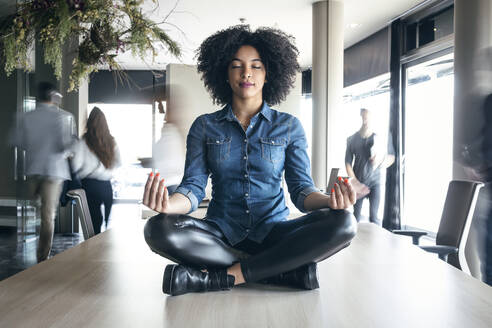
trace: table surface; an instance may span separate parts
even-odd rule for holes
[[[137,219],[126,226],[109,230],[48,260],[0,282],[0,327],[285,327],[492,327],[492,288],[454,268],[412,245],[410,239],[394,235],[372,224],[360,223],[357,235],[350,246],[319,264],[320,290],[306,291],[254,284],[237,287],[230,291],[182,295],[177,297],[168,297],[161,293],[162,273],[169,261],[151,252],[145,243],[142,232],[144,220]]]

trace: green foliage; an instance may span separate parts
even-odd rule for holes
[[[108,65],[110,69],[115,70],[121,69],[115,59],[117,53],[130,50],[133,55],[144,59],[149,52],[155,57],[157,53],[157,46],[162,45],[173,55],[179,57],[181,53],[180,46],[168,36],[166,32],[142,13],[143,0],[32,0],[18,5],[16,13],[5,18],[0,25],[0,49],[3,50],[0,57],[4,63],[5,72],[9,75],[17,68],[30,70],[28,58],[30,49],[35,39],[39,40],[44,49],[43,57],[45,62],[53,66],[57,79],[61,77],[62,69],[63,49],[66,42],[72,37],[79,40],[77,52],[70,75],[70,82],[69,91],[76,89],[80,81],[84,79],[100,65]]]

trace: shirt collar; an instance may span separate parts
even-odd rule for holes
[[[36,109],[57,109],[59,108],[55,105],[50,103],[39,103],[37,104],[36,105]]]
[[[219,112],[216,118],[218,121],[226,119],[229,121],[234,121],[234,114],[232,110],[232,105],[228,104]],[[270,122],[271,122],[272,118],[272,110],[266,103],[264,101],[261,109],[259,113],[264,117]]]

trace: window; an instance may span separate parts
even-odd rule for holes
[[[442,12],[424,19],[418,24],[418,29],[419,47],[444,37],[453,33],[453,27],[454,11],[452,7]]]
[[[453,73],[453,53],[407,67],[405,72],[406,76],[404,127],[404,175],[403,192],[404,202],[402,223],[407,226],[415,227],[437,233],[448,185],[452,177],[453,105],[454,78]]]
[[[120,150],[122,162],[122,166],[115,171],[112,181],[114,199],[137,200],[141,199],[143,193],[143,189],[150,169],[142,168],[140,164],[139,158],[148,158],[152,157],[152,147],[153,143],[152,136],[153,126],[152,113],[153,109],[151,104],[88,104],[88,116],[94,106],[99,107],[105,114],[110,131],[117,143]]]
[[[454,32],[453,22],[454,18],[454,6],[451,6],[445,9],[429,15],[416,21],[408,22],[405,27],[405,42],[404,44],[406,52],[416,49],[432,42],[443,38],[450,35]]]

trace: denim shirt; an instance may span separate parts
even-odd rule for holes
[[[184,178],[176,191],[186,196],[191,202],[191,212],[196,210],[205,194],[205,188],[210,174],[212,183],[212,199],[209,205],[206,218],[218,225],[232,246],[247,238],[260,244],[276,223],[287,219],[289,211],[286,206],[282,186],[282,175],[285,170],[285,178],[292,201],[300,211],[305,212],[304,200],[308,194],[317,191],[310,175],[310,162],[306,151],[307,143],[304,131],[299,120],[292,115],[274,110],[264,103],[261,110],[251,119],[249,127],[244,131],[229,105],[216,112],[199,116],[191,126],[187,139],[187,149]]]

